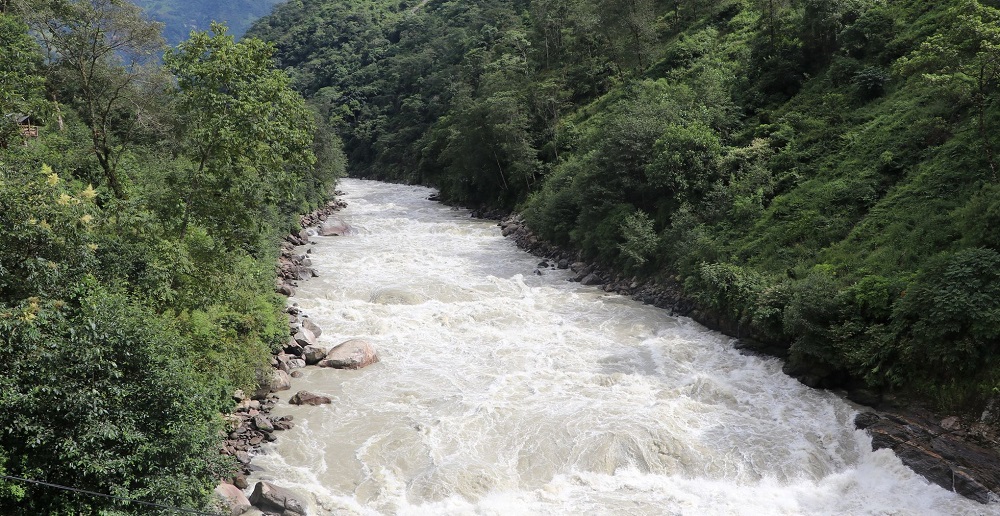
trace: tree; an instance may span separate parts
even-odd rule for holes
[[[250,245],[265,232],[268,216],[260,211],[290,195],[291,187],[316,160],[312,152],[314,125],[313,115],[299,95],[290,89],[288,75],[272,68],[273,46],[249,37],[237,43],[222,24],[213,24],[211,32],[194,32],[189,40],[166,53],[164,60],[169,70],[176,75],[179,88],[176,92],[183,140],[179,151],[192,162],[182,177],[178,178],[183,212],[180,231],[184,233],[192,219],[198,220],[232,243]]]
[[[71,93],[80,104],[79,109],[90,130],[94,153],[103,171],[108,185],[119,199],[127,198],[126,188],[119,172],[120,160],[132,139],[136,125],[142,117],[139,99],[143,96],[137,87],[149,70],[145,65],[153,61],[162,44],[161,25],[144,20],[141,9],[125,0],[15,0],[19,9],[43,44],[51,79],[62,89]]]
[[[0,148],[5,148],[17,135],[17,127],[14,120],[7,115],[20,113],[38,116],[44,108],[44,100],[42,88],[44,80],[38,73],[41,56],[37,45],[28,34],[28,26],[13,16],[0,12],[0,117]]]

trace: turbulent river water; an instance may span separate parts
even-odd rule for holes
[[[779,361],[743,355],[733,349],[728,338],[670,313],[569,281],[568,271],[548,270],[533,274],[540,260],[514,248],[494,224],[428,200],[429,189],[347,179],[340,185],[350,206],[340,215],[358,230],[354,236],[318,238],[311,258],[321,277],[302,283],[294,299],[323,329],[321,344],[328,347],[359,336],[376,343],[382,362],[358,371],[307,368],[272,414],[293,414],[296,424],[253,461],[265,470],[254,475],[303,494],[313,514],[410,514],[859,515],[991,514],[995,507],[979,505],[933,485],[912,473],[889,451],[870,452],[870,439],[851,425],[857,409],[831,393],[809,389],[782,374]],[[333,405],[297,407],[286,402],[299,389],[333,397]]]

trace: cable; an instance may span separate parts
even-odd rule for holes
[[[189,513],[204,516],[223,516],[217,513],[212,513],[189,509],[181,508],[160,504],[131,499],[77,488],[35,480],[6,475],[0,475],[0,479],[12,480],[30,483],[63,490],[86,494],[93,496],[103,497],[125,502],[171,510],[177,512]]]

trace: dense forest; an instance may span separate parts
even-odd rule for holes
[[[289,336],[283,298],[274,293],[279,234],[296,228],[298,214],[323,201],[342,167],[338,142],[315,138],[315,115],[290,87],[288,75],[273,68],[273,47],[256,39],[234,40],[221,24],[195,34],[165,54],[159,25],[146,20],[138,7],[120,0],[0,0],[0,169],[0,414],[0,514],[98,514],[149,513],[151,508],[10,479],[25,478],[130,499],[192,509],[206,508],[212,488],[235,467],[235,460],[218,453],[235,389],[256,389],[259,373]]]
[[[135,4],[143,8],[147,17],[164,24],[163,36],[168,45],[173,46],[188,38],[190,32],[209,30],[211,22],[224,23],[229,27],[229,33],[239,38],[253,22],[271,11],[272,7],[282,0],[133,0]]]
[[[280,66],[343,140],[352,175],[435,185],[452,202],[517,209],[543,237],[631,275],[679,282],[689,298],[734,322],[742,335],[786,349],[789,371],[805,372],[815,386],[861,388],[911,397],[944,410],[982,411],[1000,390],[1000,201],[996,151],[1000,129],[1000,2],[967,0],[885,2],[870,0],[505,0],[463,1],[291,0],[251,27],[249,34],[275,43]]]

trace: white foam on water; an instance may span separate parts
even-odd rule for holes
[[[830,393],[809,389],[781,373],[779,361],[741,355],[727,338],[684,318],[570,281],[568,271],[544,270],[541,277],[532,273],[540,260],[515,249],[492,222],[470,220],[467,213],[427,201],[428,189],[346,179],[342,185],[349,206],[340,216],[360,230],[353,236],[318,238],[312,258],[321,276],[301,285],[294,299],[324,331],[319,341],[328,347],[353,337],[373,340],[383,361],[358,372],[310,368],[284,394],[275,414],[292,414],[297,424],[253,462],[267,470],[254,476],[306,494],[315,514],[493,514],[872,515],[991,514],[997,509],[966,500],[916,476],[888,451],[870,452],[870,438],[852,428],[856,409]],[[284,402],[297,390],[321,392],[334,398],[332,406],[294,407]]]

